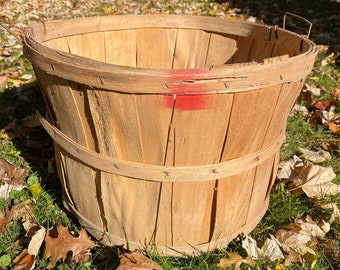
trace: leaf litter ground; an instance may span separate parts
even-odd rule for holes
[[[237,1],[110,1],[54,1],[0,0],[0,18],[11,32],[0,31],[0,90],[0,124],[1,132],[0,157],[1,193],[0,204],[1,209],[0,218],[0,269],[44,269],[54,264],[59,265],[59,269],[115,269],[120,264],[120,269],[159,269],[244,269],[248,267],[257,269],[338,269],[340,250],[339,196],[338,192],[340,157],[339,151],[340,121],[339,58],[340,14],[335,11],[340,9],[340,1]],[[163,257],[151,251],[144,252],[151,260],[139,253],[124,253],[104,247],[95,247],[96,243],[85,235],[85,231],[63,211],[60,202],[60,187],[55,173],[52,141],[36,121],[34,115],[35,110],[44,111],[44,105],[30,65],[22,56],[22,47],[16,36],[23,36],[22,28],[35,21],[102,15],[156,13],[171,14],[169,13],[213,16],[282,25],[282,16],[285,11],[296,13],[314,22],[311,37],[318,45],[320,53],[314,69],[303,90],[288,122],[288,137],[281,154],[282,160],[278,178],[273,189],[269,210],[263,220],[251,235],[241,236],[224,249],[194,257],[176,258]],[[296,20],[289,20],[286,27],[303,34],[307,27]],[[48,250],[48,246],[63,243],[65,238],[72,245],[62,249]],[[79,244],[78,239],[86,239],[84,246]]]

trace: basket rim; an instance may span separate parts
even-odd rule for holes
[[[224,19],[213,17],[181,15],[118,15],[114,16],[92,17],[36,23],[26,28],[24,39],[24,55],[36,66],[49,74],[58,76],[66,79],[83,83],[93,87],[120,92],[154,94],[195,94],[202,93],[202,89],[205,89],[204,94],[228,93],[247,91],[278,84],[288,83],[300,80],[305,77],[311,72],[317,52],[317,46],[305,36],[277,27],[247,22]],[[260,63],[256,62],[236,63],[213,67],[178,69],[154,68],[145,68],[117,65],[103,62],[51,48],[41,43],[52,38],[47,34],[50,27],[54,36],[63,37],[54,29],[66,24],[83,23],[98,25],[104,21],[102,28],[112,20],[123,21],[124,29],[132,29],[126,26],[131,21],[138,20],[132,25],[139,24],[141,20],[158,19],[157,24],[154,28],[160,28],[159,23],[162,19],[166,25],[171,21],[177,21],[172,28],[183,28],[177,27],[179,23],[186,22],[185,28],[196,29],[198,23],[211,24],[207,27],[220,26],[212,32],[223,34],[234,32],[240,27],[242,36],[263,35],[272,38],[278,32],[294,36],[298,40],[307,44],[308,48],[305,52],[291,57],[287,55],[269,58]],[[258,80],[269,69],[273,77]],[[196,87],[182,87],[187,84]],[[138,82],[138,78],[142,78],[143,82]],[[227,26],[232,25],[226,33]],[[146,28],[140,24],[139,28]],[[187,25],[192,22],[192,25]]]

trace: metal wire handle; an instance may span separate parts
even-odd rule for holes
[[[293,13],[287,12],[284,14],[283,21],[283,28],[285,31],[286,27],[286,19],[287,15],[295,17],[302,20],[308,24],[309,24],[309,29],[307,34],[307,38],[309,38],[312,28],[312,23],[308,20],[303,17],[300,16]]]

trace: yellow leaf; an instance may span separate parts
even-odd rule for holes
[[[332,122],[328,124],[328,128],[334,133],[336,134],[340,134],[340,125],[338,125],[334,123],[333,124]]]
[[[33,197],[33,198],[37,198],[38,196],[42,191],[42,189],[40,183],[37,183],[33,184],[27,188],[30,190],[30,191]]]
[[[235,253],[227,253],[228,257],[229,258],[221,258],[218,265],[217,266],[224,268],[230,267],[234,265],[235,265],[235,270],[239,270],[242,263],[244,263],[252,267],[256,266],[255,265],[255,263],[251,257],[249,255],[247,258],[243,259],[239,254]]]

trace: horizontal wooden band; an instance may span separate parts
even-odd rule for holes
[[[132,178],[158,182],[201,182],[219,179],[239,174],[243,172],[251,169],[257,166],[277,153],[279,150],[285,138],[284,134],[276,139],[273,143],[262,149],[251,154],[223,162],[214,164],[197,166],[160,166],[140,163],[122,160],[112,157],[104,156],[81,145],[75,142],[64,134],[58,129],[52,125],[37,112],[38,118],[45,129],[48,133],[59,146],[64,149],[67,153],[90,167],[109,173]]]
[[[161,246],[157,245],[157,249],[165,255],[170,256],[181,256],[184,254],[198,254],[203,251],[204,252],[215,250],[217,248],[223,248],[227,245],[240,234],[242,233],[246,234],[251,232],[256,226],[263,217],[268,207],[268,200],[266,200],[263,208],[248,222],[241,226],[226,237],[215,240],[208,243],[204,243],[196,245],[189,243],[185,246]],[[73,213],[77,218],[82,226],[88,231],[97,239],[102,243],[109,246],[122,246],[122,244],[124,248],[129,248],[132,250],[137,249],[144,248],[147,243],[141,242],[132,242],[127,238],[122,238],[114,234],[114,232],[109,232],[102,228],[96,225],[79,211],[77,209],[73,204],[63,197],[63,204],[67,210]],[[150,241],[150,243],[152,239],[144,239]]]

